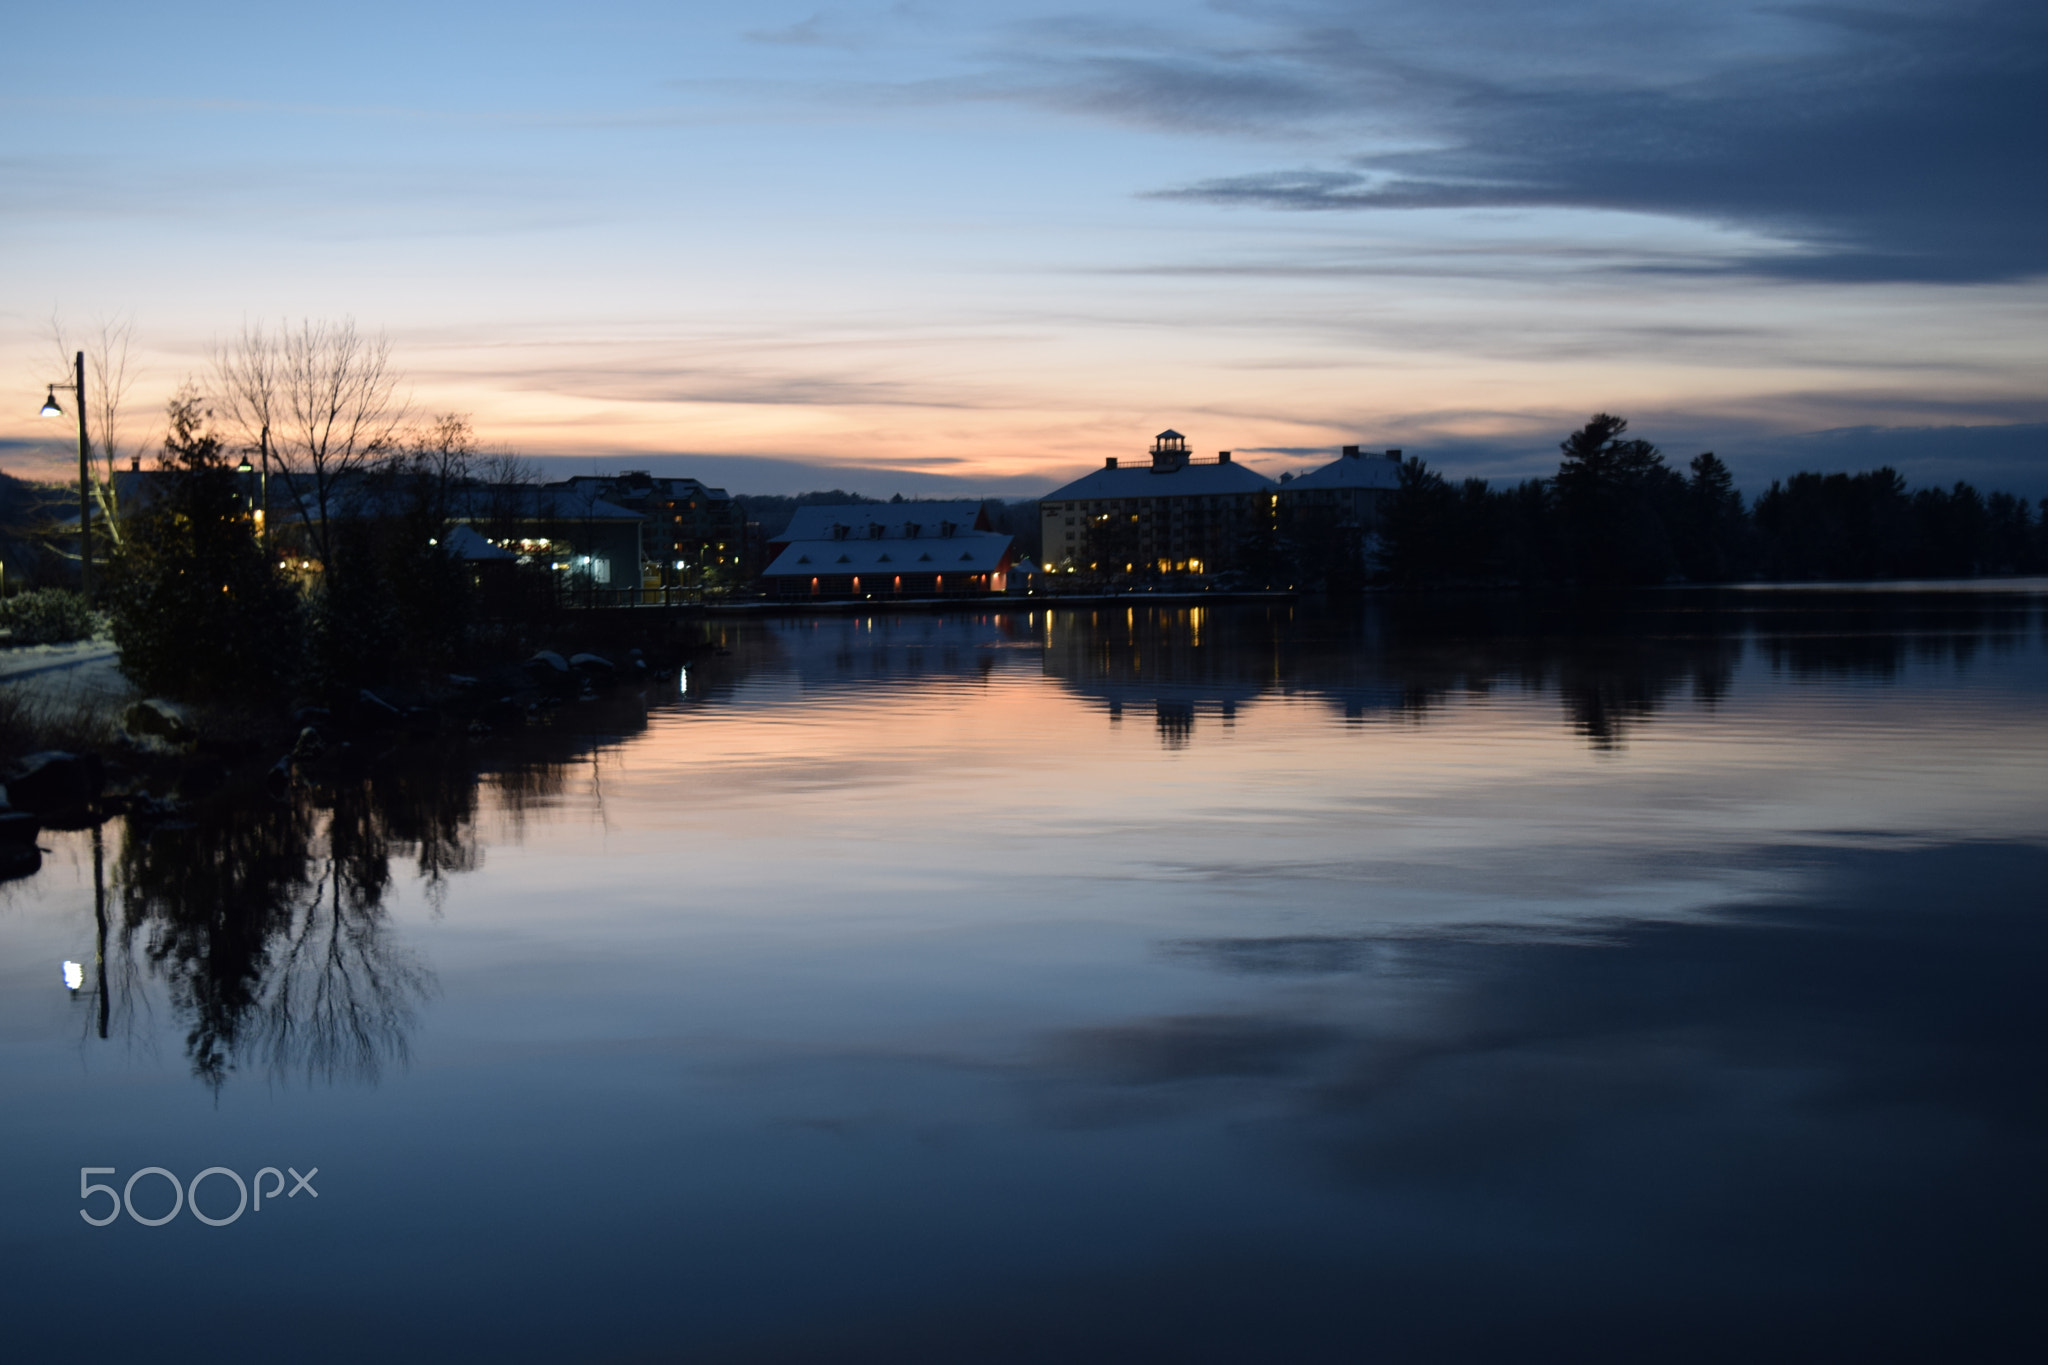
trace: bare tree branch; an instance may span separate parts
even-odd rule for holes
[[[215,350],[214,367],[223,413],[251,450],[266,447],[323,564],[331,559],[330,525],[340,496],[353,477],[396,448],[411,405],[397,393],[400,376],[391,366],[389,340],[360,334],[351,318],[335,323],[307,320],[271,335],[258,326],[245,326],[238,338]]]

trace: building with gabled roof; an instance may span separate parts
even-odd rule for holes
[[[771,562],[760,578],[764,586],[780,597],[825,599],[950,596],[1003,591],[1012,561],[1012,536],[994,531],[981,502],[814,505],[800,507],[784,532],[769,543]]]
[[[1355,445],[1342,447],[1339,459],[1286,482],[1279,490],[1281,511],[1290,514],[1306,507],[1328,509],[1336,524],[1367,534],[1376,534],[1385,503],[1398,490],[1403,453],[1400,449],[1365,452]]]

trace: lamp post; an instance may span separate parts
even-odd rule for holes
[[[236,471],[242,478],[245,501],[245,509],[251,512],[253,521],[254,501],[253,495],[250,489],[248,476],[252,473],[254,468],[245,454],[238,466]]]
[[[92,594],[92,555],[90,509],[90,450],[87,427],[84,355],[82,351],[76,353],[74,382],[50,384],[41,416],[61,416],[62,410],[54,396],[57,387],[73,392],[77,406],[79,469],[79,502],[81,545],[81,594],[90,605]]]
[[[256,513],[262,546],[267,555],[271,543],[268,520],[268,479],[270,468],[268,441],[269,427],[267,421],[262,425],[259,437],[259,447],[261,459],[261,475],[259,483],[259,505]]]

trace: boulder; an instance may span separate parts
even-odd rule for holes
[[[121,729],[130,739],[148,748],[182,749],[198,741],[198,731],[183,708],[172,702],[154,698],[134,702],[122,712]]]
[[[225,784],[230,773],[226,762],[209,755],[201,755],[186,765],[177,780],[175,798],[182,803],[207,796]]]
[[[157,798],[146,792],[131,797],[128,802],[126,814],[132,823],[154,823],[170,818],[176,814],[180,808],[175,800]]]
[[[479,707],[479,719],[485,724],[494,728],[515,728],[523,722],[526,710],[509,694]]]
[[[569,672],[570,662],[560,654],[549,650],[536,651],[521,667],[531,674],[538,669],[562,673]]]
[[[103,780],[101,765],[97,755],[75,755],[59,751],[45,751],[14,760],[0,774],[5,780],[8,799],[15,809],[41,815],[77,810],[86,807],[99,795]]]

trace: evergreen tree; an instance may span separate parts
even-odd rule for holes
[[[1705,452],[1690,461],[1690,476],[1685,485],[1682,511],[1676,531],[1676,548],[1682,573],[1693,582],[1722,582],[1742,576],[1746,568],[1748,527],[1742,498],[1725,463],[1712,452]]]
[[[1629,426],[1624,418],[1599,413],[1559,446],[1564,456],[1554,481],[1560,524],[1570,571],[1580,583],[1602,585],[1664,582],[1678,567],[1665,521],[1683,502],[1684,481],[1666,466],[1656,446],[1639,439],[1622,439]]]
[[[169,401],[161,468],[168,476],[160,496],[135,516],[120,552],[114,560],[109,610],[124,673],[145,690],[175,698],[257,705],[280,699],[291,685],[299,663],[302,624],[298,594],[257,542],[241,475],[230,465],[198,392],[187,384]]]
[[[1413,587],[1442,582],[1457,568],[1456,547],[1460,494],[1417,457],[1409,457],[1401,464],[1397,488],[1388,502],[1381,521],[1381,559],[1389,579],[1397,584]]]

